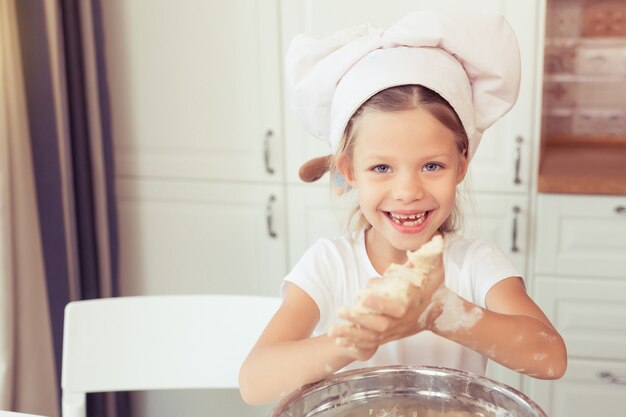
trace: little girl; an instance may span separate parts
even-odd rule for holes
[[[537,305],[527,296],[521,275],[495,246],[485,241],[464,238],[454,233],[459,221],[455,189],[463,179],[484,130],[513,107],[519,88],[519,52],[515,36],[502,16],[475,16],[414,12],[384,31],[366,25],[342,31],[328,37],[297,36],[287,54],[286,76],[289,96],[311,132],[329,141],[334,154],[304,165],[300,175],[307,181],[318,179],[327,169],[336,169],[358,194],[359,208],[353,230],[340,238],[321,239],[308,250],[285,279],[282,289],[283,302],[240,370],[240,391],[246,403],[274,402],[302,385],[323,379],[340,370],[360,367],[398,364],[443,366],[484,374],[487,358],[535,378],[553,379],[562,376],[566,368],[566,351],[563,340]],[[370,312],[341,308],[355,304],[358,291],[380,278],[391,264],[404,264],[409,251],[415,251],[437,234],[444,236],[444,250],[439,266],[431,270],[424,285],[411,287],[406,297],[394,298],[370,295],[361,302]]]

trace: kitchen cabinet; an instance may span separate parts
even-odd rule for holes
[[[537,229],[542,237],[537,239],[536,262],[535,271],[541,274],[562,275],[580,277],[595,277],[621,279],[626,278],[626,197],[608,196],[591,196],[552,194],[540,194],[538,201],[538,211],[542,213],[537,220]]]
[[[534,298],[564,338],[568,351],[569,367],[564,377],[557,381],[527,380],[526,392],[540,404],[551,417],[573,417],[593,415],[621,415],[626,405],[626,216],[626,197],[607,197],[574,195],[540,194],[538,198],[538,219],[537,223]]]
[[[289,265],[291,269],[308,248],[319,238],[326,237],[341,236],[347,229],[347,223],[352,210],[357,204],[354,192],[339,196],[333,194],[328,184],[290,184],[287,189],[288,196],[287,219],[289,234]]]
[[[286,231],[283,188],[277,185],[224,184],[217,183],[163,180],[117,180],[120,240],[122,244],[120,268],[123,273],[123,293],[127,295],[156,294],[223,293],[276,295],[281,281],[286,272]]]
[[[528,197],[524,195],[488,193],[469,193],[468,197],[462,201],[463,222],[464,226],[462,232],[464,236],[481,238],[494,243],[514,263],[521,275],[526,276],[526,263],[529,248],[527,231],[529,226]]]
[[[536,380],[531,386],[531,396],[546,412],[551,417],[622,416],[626,405],[626,395],[624,385],[602,381],[598,376],[604,369],[611,369],[619,375],[626,375],[626,366],[622,363],[617,363],[609,361],[592,361],[581,359],[570,359],[568,369],[564,377],[558,383]]]
[[[283,173],[280,88],[281,58],[279,50],[277,0],[234,2],[188,1],[183,5],[175,5],[166,0],[130,1],[112,0],[102,5],[106,37],[107,70],[110,81],[117,175],[146,178],[176,178],[194,180],[281,181]]]
[[[175,8],[169,1],[113,1],[102,4],[118,186],[121,254],[120,277],[124,294],[201,293],[258,293],[275,295],[278,283],[286,271],[285,201],[282,138],[278,1],[218,3],[193,0]],[[268,234],[268,220],[275,230]]]

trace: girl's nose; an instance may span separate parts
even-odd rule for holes
[[[406,175],[398,176],[394,182],[393,191],[393,199],[409,202],[421,199],[424,197],[424,188],[418,175],[412,174],[408,174]]]

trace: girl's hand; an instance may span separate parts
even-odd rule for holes
[[[329,331],[329,336],[335,339],[335,343],[342,349],[345,356],[351,360],[367,361],[375,354],[380,343],[377,341],[378,335],[375,333],[356,325],[350,324],[336,325]]]
[[[343,309],[338,315],[349,323],[333,327],[329,335],[336,338],[337,345],[352,347],[363,357],[361,350],[374,353],[378,346],[388,342],[406,337],[431,328],[436,318],[441,312],[441,307],[439,303],[433,301],[433,296],[438,290],[445,291],[443,265],[441,257],[434,268],[430,271],[420,287],[410,286],[405,299],[369,295],[363,301],[363,305],[375,311],[377,313],[356,313],[348,309]],[[370,280],[371,285],[379,282],[380,278]]]

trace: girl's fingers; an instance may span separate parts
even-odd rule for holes
[[[391,327],[393,319],[381,314],[356,314],[352,313],[348,310],[342,310],[339,314],[340,317],[356,326],[378,333],[387,331]]]
[[[380,344],[380,335],[371,331],[352,325],[337,325],[332,327],[329,332],[329,336],[334,338],[336,344],[340,346],[361,350],[376,350]]]
[[[337,325],[332,327],[329,333],[330,336],[336,338],[340,338],[352,341],[353,342],[372,342],[377,343],[381,339],[381,335],[378,333],[362,327],[353,325]]]
[[[381,345],[404,336],[405,334],[400,328],[400,332],[392,332],[387,334],[375,333],[356,328],[355,326],[348,325],[344,326],[338,326],[332,329],[329,333],[330,336],[334,338],[337,345],[347,347],[361,349],[376,349]]]
[[[335,343],[340,346],[358,350],[373,350],[377,349],[379,345],[376,343],[356,340],[352,340],[347,338],[336,338]]]
[[[378,297],[380,296],[368,295],[363,301],[363,305],[379,312],[384,315],[387,315],[396,318],[402,317],[407,312],[407,301],[398,298]]]
[[[355,360],[366,361],[370,359],[375,353],[378,347],[375,347],[370,349],[364,348],[359,348],[352,346],[346,346],[345,349],[349,355]]]

